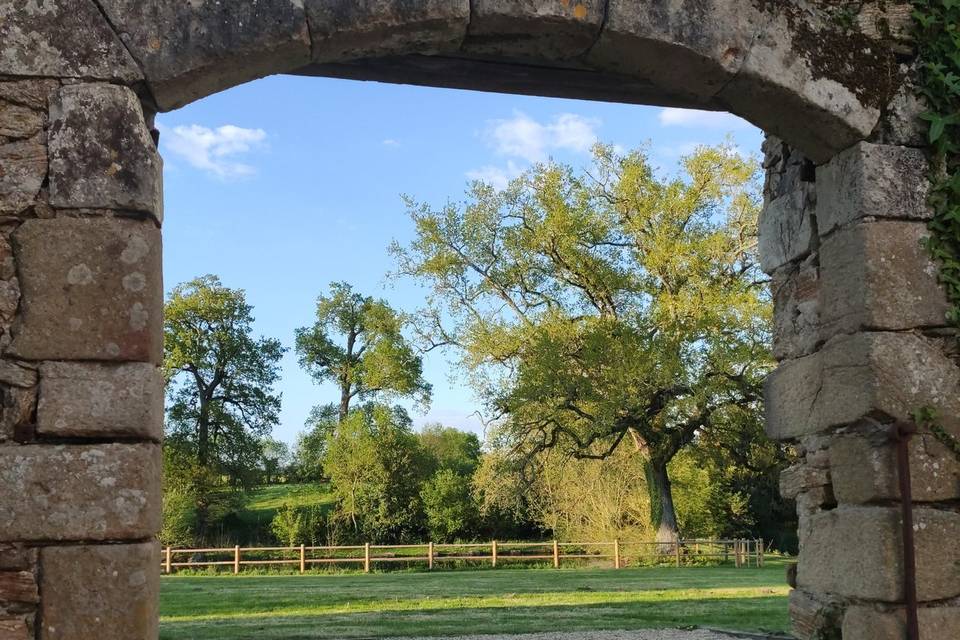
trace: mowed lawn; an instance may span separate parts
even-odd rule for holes
[[[784,570],[781,563],[770,563],[762,569],[722,567],[599,569],[501,569],[493,570],[270,576],[163,577],[161,593],[161,638],[165,640],[205,640],[340,638],[377,638],[406,635],[461,635],[471,633],[508,633],[705,626],[748,631],[785,631],[788,623]]]

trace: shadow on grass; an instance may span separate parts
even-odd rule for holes
[[[511,633],[689,627],[704,626],[751,631],[784,631],[788,624],[786,597],[778,596],[671,599],[662,601],[622,602],[576,605],[555,605],[504,607],[423,608],[412,610],[325,614],[316,612],[238,617],[229,615],[198,620],[164,621],[161,626],[160,640],[275,640],[281,638],[291,640],[346,638],[381,638],[395,636],[428,636],[482,633]]]

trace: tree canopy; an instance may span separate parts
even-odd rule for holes
[[[406,246],[394,245],[400,274],[418,279],[432,289],[428,308],[420,314],[419,334],[429,347],[456,347],[460,362],[522,460],[552,448],[576,458],[605,458],[625,442],[645,452],[657,539],[674,540],[678,534],[666,463],[730,410],[760,410],[760,383],[768,368],[769,299],[756,259],[756,227],[760,201],[756,163],[727,147],[701,147],[682,160],[677,176],[661,176],[641,150],[621,155],[608,146],[596,146],[590,170],[580,172],[560,164],[537,165],[500,190],[473,182],[466,202],[437,208],[407,200],[417,237]]]
[[[246,301],[243,290],[226,288],[216,276],[206,275],[179,285],[171,293],[165,307],[164,344],[164,367],[168,395],[165,446],[172,464],[167,466],[167,482],[179,482],[181,492],[191,494],[197,503],[197,528],[202,534],[209,512],[211,488],[224,475],[234,485],[248,485],[258,473],[263,456],[263,440],[277,423],[281,398],[272,388],[279,377],[279,361],[284,351],[278,340],[253,336],[252,308]]]
[[[404,318],[384,301],[354,292],[350,284],[340,282],[331,284],[329,295],[319,297],[316,306],[316,322],[310,327],[296,329],[296,350],[301,365],[317,382],[333,382],[340,390],[338,415],[340,422],[347,418],[352,400],[367,401],[377,398],[410,397],[422,403],[429,402],[431,387],[423,378],[421,358],[403,335]]]

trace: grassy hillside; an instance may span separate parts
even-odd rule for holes
[[[239,520],[237,533],[240,538],[236,543],[247,544],[267,541],[270,525],[277,511],[286,504],[298,507],[318,506],[325,510],[332,509],[335,501],[329,485],[325,483],[307,483],[263,486],[251,491],[246,506],[238,515]]]
[[[782,563],[772,562],[762,569],[722,567],[611,569],[502,569],[463,572],[356,574],[285,576],[163,577],[161,593],[161,640],[194,640],[378,638],[402,635],[429,635],[579,630],[662,628],[699,625],[742,630],[784,630],[788,627],[787,602]]]

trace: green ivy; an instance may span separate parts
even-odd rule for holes
[[[940,281],[946,290],[950,306],[947,320],[960,330],[960,0],[914,0],[913,16],[915,21],[919,61],[919,92],[925,98],[930,110],[920,116],[929,123],[928,138],[932,150],[931,176],[932,189],[930,199],[935,214],[929,226],[931,233],[927,248],[940,265]],[[960,459],[960,442],[938,423],[935,412],[928,407],[914,411],[914,421],[922,428],[926,428]]]
[[[920,68],[919,77],[919,90],[930,108],[921,117],[929,123],[928,138],[932,149],[931,178],[933,186],[930,201],[934,209],[934,217],[930,224],[931,236],[927,247],[940,265],[940,279],[947,292],[951,305],[948,321],[960,329],[960,0],[914,0],[913,16],[915,21]]]

